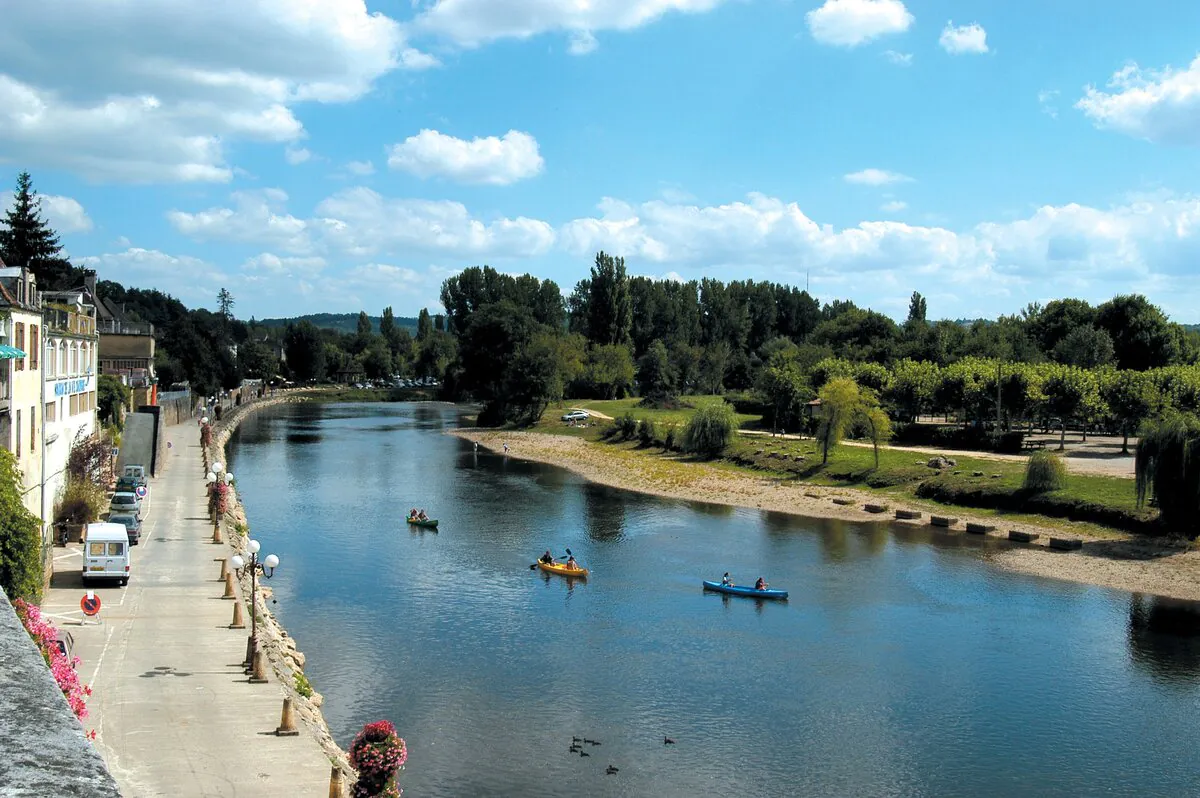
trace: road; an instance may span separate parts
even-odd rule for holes
[[[158,796],[280,796],[327,796],[330,768],[327,756],[301,723],[298,737],[276,737],[284,695],[272,672],[269,684],[250,684],[240,665],[246,651],[247,631],[229,629],[234,603],[224,599],[217,558],[230,556],[228,546],[211,544],[212,527],[208,520],[199,443],[194,426],[182,425],[166,428],[171,445],[166,473],[151,482],[140,544],[133,549],[129,586],[92,586],[103,603],[97,620],[84,623],[79,601],[86,592],[80,576],[81,557],[78,544],[56,549],[55,574],[42,606],[53,621],[73,634],[81,675],[93,688],[86,727],[97,731],[97,745],[126,798]]]

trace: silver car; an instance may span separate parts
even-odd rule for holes
[[[113,495],[110,505],[110,514],[125,513],[134,515],[141,519],[142,501],[134,492],[118,492]]]

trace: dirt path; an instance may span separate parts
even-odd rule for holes
[[[892,521],[892,510],[911,509],[927,512],[927,508],[905,505],[879,495],[851,489],[782,484],[779,480],[754,477],[706,464],[685,461],[680,458],[591,442],[575,437],[525,432],[460,429],[451,433],[498,451],[507,440],[510,456],[561,466],[599,484],[671,498],[744,507],[821,518],[837,518],[859,522]],[[959,519],[955,527],[940,534],[961,535],[967,522],[1002,526],[987,537],[1006,537],[1009,529],[1037,532],[1042,536],[1032,545],[1001,544],[986,556],[998,566],[1025,573],[1124,590],[1200,601],[1200,553],[1185,544],[1133,537],[1116,533],[1101,537],[1082,531],[1066,533],[1023,522],[974,515],[966,508],[947,508],[943,511]],[[1083,539],[1083,549],[1072,552],[1058,552],[1045,545],[1051,535]],[[870,514],[863,509],[866,503],[887,503],[887,514]]]

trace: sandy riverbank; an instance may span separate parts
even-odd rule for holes
[[[306,661],[304,654],[297,649],[295,640],[287,633],[271,610],[272,590],[260,584],[257,596],[253,597],[257,615],[259,642],[281,687],[291,700],[296,714],[315,738],[330,761],[342,770],[342,792],[344,796],[356,777],[349,763],[348,755],[334,740],[321,711],[323,697],[316,691],[305,697],[297,691],[296,674],[302,674]],[[212,444],[204,454],[206,469],[213,462],[228,462],[227,444],[239,423],[252,413],[279,404],[308,401],[306,397],[294,391],[275,395],[236,407],[215,425]],[[228,510],[223,517],[222,527],[228,546],[247,557],[246,545],[249,538],[249,523],[236,489]],[[250,580],[248,575],[239,583],[243,601],[249,602]]]
[[[852,489],[798,485],[780,486],[777,480],[754,477],[718,467],[605,444],[592,443],[576,437],[524,432],[459,429],[451,433],[495,451],[508,442],[511,456],[564,467],[592,481],[608,486],[677,499],[723,504],[813,517],[875,522],[892,517],[867,513],[862,506],[871,502],[888,504],[891,510],[906,508],[890,497]],[[1068,552],[1053,551],[1045,545],[1012,546],[988,555],[1000,567],[1029,574],[1130,591],[1200,601],[1200,552],[1178,543],[1114,534],[1101,538],[1081,532],[1069,534],[1084,540],[1083,550]],[[994,517],[972,515],[967,508],[947,508],[944,512],[959,519],[960,523],[1004,524],[993,536],[1006,536],[1010,528],[1042,533],[1041,544],[1051,535],[1064,536],[1062,530],[1043,528],[1028,522],[999,521]],[[833,504],[834,496],[855,501],[848,505]],[[945,534],[965,534],[960,528]]]

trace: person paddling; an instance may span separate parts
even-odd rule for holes
[[[566,564],[566,568],[570,570],[579,570],[579,567],[573,555],[571,555],[568,560]]]
[[[539,562],[547,564],[553,564],[554,558],[551,553],[550,550],[546,550],[544,554],[539,558]]]
[[[768,584],[761,575],[757,580],[755,586],[755,590],[767,590]]]
[[[729,572],[725,572],[722,578],[721,585],[723,586],[729,587],[734,586]]]

